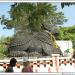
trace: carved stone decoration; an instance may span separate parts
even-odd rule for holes
[[[56,26],[57,25],[54,25],[42,24],[41,28],[43,29],[39,32],[32,32],[34,33],[28,32],[30,33],[23,32],[21,33],[19,32],[14,35],[14,37],[8,46],[8,52],[9,56],[20,56],[25,57],[30,56],[37,57],[40,56],[38,57],[45,56],[51,56],[53,54],[61,54],[59,55],[63,56],[62,52],[59,47],[58,48],[55,41],[56,41],[54,37],[54,35],[57,36],[59,32]]]

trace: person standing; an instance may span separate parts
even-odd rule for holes
[[[5,72],[14,72],[13,67],[15,67],[15,66],[17,62],[18,61],[14,58],[13,57],[10,61],[10,63]]]
[[[25,62],[24,61],[24,66],[22,70],[22,72],[33,72],[33,70],[32,66],[29,61]]]

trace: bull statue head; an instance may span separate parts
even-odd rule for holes
[[[42,29],[47,31],[50,32],[56,36],[57,35],[59,35],[59,31],[57,26],[55,25],[53,25],[49,24],[51,25],[47,24],[42,24]]]

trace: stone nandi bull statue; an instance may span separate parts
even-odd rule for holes
[[[38,57],[47,56],[51,56],[51,54],[58,54],[62,55],[62,53],[60,49],[57,45],[55,41],[55,39],[54,34],[56,36],[58,34],[56,26],[44,24],[42,24],[42,30],[39,32],[35,32],[32,34],[20,33],[16,34],[8,46],[8,50],[9,56],[29,56]]]

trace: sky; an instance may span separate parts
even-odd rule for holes
[[[1,15],[5,15],[5,17],[10,18],[8,11],[10,10],[10,7],[11,3],[0,3],[0,18],[1,16]],[[4,25],[1,25],[0,23],[0,37],[3,36],[7,36],[5,37],[10,36],[12,36],[14,33],[14,29],[9,30],[7,29],[3,29]]]
[[[75,6],[74,5],[67,7],[69,6],[65,6],[62,10],[60,3],[52,3],[56,5],[57,5],[57,11],[61,11],[65,14],[63,15],[69,20],[67,22],[62,25],[64,26],[70,26],[75,25]],[[13,3],[0,3],[0,18],[1,16],[1,15],[5,15],[5,17],[10,18],[10,16],[8,12],[10,9],[10,5]],[[12,36],[14,33],[14,29],[8,30],[7,29],[3,29],[4,25],[1,25],[0,23],[0,37],[3,36]]]

